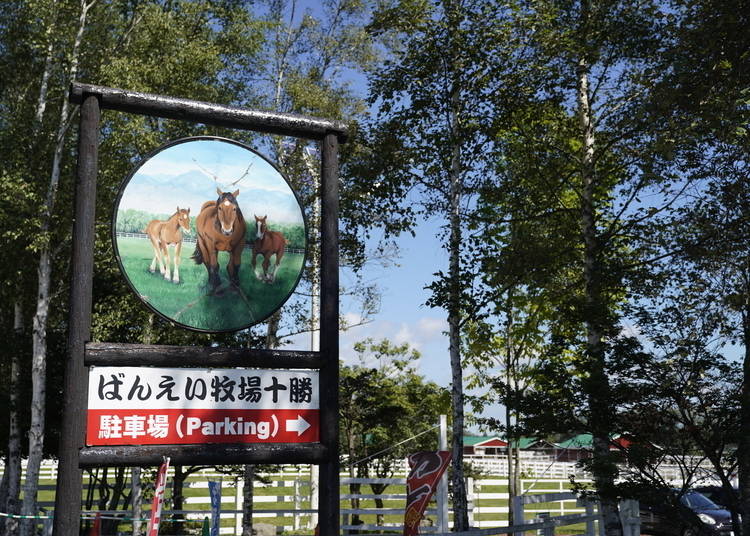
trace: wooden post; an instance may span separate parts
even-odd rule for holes
[[[342,122],[293,114],[254,110],[192,100],[79,83],[73,82],[70,89],[71,102],[80,104],[86,96],[94,95],[98,98],[101,108],[151,116],[195,122],[212,125],[290,136],[322,140],[328,133],[335,133],[343,143],[347,135],[347,126]]]
[[[474,518],[475,496],[475,492],[474,487],[475,483],[474,478],[470,477],[466,477],[467,503],[467,514],[469,526],[471,528],[474,524]]]
[[[321,250],[320,347],[322,362],[320,377],[320,441],[327,448],[326,461],[320,465],[319,502],[319,523],[321,535],[331,536],[339,534],[340,522],[338,430],[339,319],[338,202],[338,138],[334,133],[327,133],[321,143]]]
[[[90,339],[94,253],[96,185],[98,162],[98,147],[100,108],[97,96],[84,95],[80,113],[75,211],[72,241],[72,255],[68,345],[68,353],[64,377],[64,407],[59,454],[59,472],[57,483],[53,532],[56,536],[67,536],[79,533],[82,493],[82,475],[79,465],[79,449],[84,445],[86,414],[87,373],[84,364],[85,343]]]
[[[553,526],[547,526],[543,527],[540,531],[540,536],[554,536],[555,531]],[[551,520],[551,516],[549,512],[544,512],[538,514],[539,521],[544,522],[548,522]]]

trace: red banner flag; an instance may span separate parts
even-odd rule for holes
[[[101,536],[101,513],[98,512],[95,517],[94,523],[87,533],[87,536]]]
[[[450,451],[425,451],[410,455],[408,459],[410,468],[410,472],[407,478],[407,497],[403,536],[413,536],[419,534],[419,527],[428,503],[435,492],[437,484],[450,462],[451,456]]]
[[[149,536],[158,536],[162,506],[163,505],[167,476],[167,472],[169,465],[170,458],[164,458],[164,461],[161,465],[158,472],[151,512],[146,534]]]

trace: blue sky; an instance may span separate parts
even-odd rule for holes
[[[437,237],[441,222],[436,218],[422,222],[417,228],[415,237],[405,234],[397,240],[401,255],[386,266],[374,263],[366,266],[363,275],[365,280],[376,283],[381,291],[380,311],[365,324],[353,327],[340,333],[340,357],[345,364],[359,363],[353,347],[356,342],[369,338],[379,341],[385,338],[396,344],[408,343],[422,354],[415,369],[428,379],[444,387],[450,387],[451,375],[447,333],[447,314],[444,310],[428,307],[425,303],[430,296],[430,291],[423,288],[433,281],[435,272],[447,269],[447,254]],[[349,324],[356,324],[361,318],[356,302],[343,298],[341,302],[341,313]],[[309,334],[294,338],[294,344],[289,348],[310,350],[310,339]],[[353,277],[345,270],[341,270],[341,286],[352,284]],[[490,411],[497,416],[501,408],[493,407]]]
[[[436,271],[447,268],[447,256],[436,236],[439,228],[439,220],[429,220],[419,225],[415,238],[407,234],[397,240],[401,254],[386,265],[375,263],[367,264],[362,275],[365,280],[376,284],[381,290],[379,311],[362,325],[358,325],[362,319],[358,302],[346,297],[341,298],[340,311],[348,324],[356,326],[341,332],[340,339],[341,359],[347,364],[357,363],[357,356],[353,349],[355,343],[371,337],[378,342],[385,338],[397,344],[408,343],[422,354],[416,369],[430,380],[447,387],[450,383],[446,312],[424,305],[431,293],[423,287],[431,282]],[[309,334],[292,338],[290,349],[310,350]],[[341,269],[341,287],[351,287],[354,283],[354,277],[347,269]]]
[[[431,293],[423,287],[431,282],[436,271],[447,268],[447,256],[436,237],[439,227],[439,220],[427,220],[417,228],[416,237],[406,234],[398,239],[400,256],[387,266],[372,265],[365,268],[365,279],[375,281],[382,291],[380,311],[369,324],[352,328],[341,335],[342,358],[346,361],[355,360],[352,345],[356,342],[369,337],[379,340],[385,337],[398,344],[407,342],[422,353],[418,370],[428,378],[446,387],[450,382],[447,331],[447,315],[445,311],[424,305]],[[357,320],[356,304],[349,305],[345,302],[341,312],[349,316],[352,322]]]

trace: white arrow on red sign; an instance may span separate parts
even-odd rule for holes
[[[296,419],[286,420],[286,432],[297,432],[298,437],[303,434],[311,425],[299,414]]]

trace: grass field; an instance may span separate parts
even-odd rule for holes
[[[277,308],[293,290],[304,261],[303,254],[284,254],[274,284],[269,284],[258,280],[252,271],[250,250],[243,251],[239,273],[240,291],[230,285],[226,271],[229,253],[219,252],[221,286],[216,294],[209,294],[207,269],[202,265],[197,265],[190,257],[196,245],[189,243],[183,244],[179,269],[180,283],[176,284],[164,279],[160,272],[150,273],[149,269],[153,255],[153,250],[149,241],[144,239],[119,237],[117,243],[122,264],[130,281],[140,296],[156,310],[182,324],[199,329],[220,331],[240,329],[265,318]],[[261,270],[262,257],[258,256],[258,271]]]

